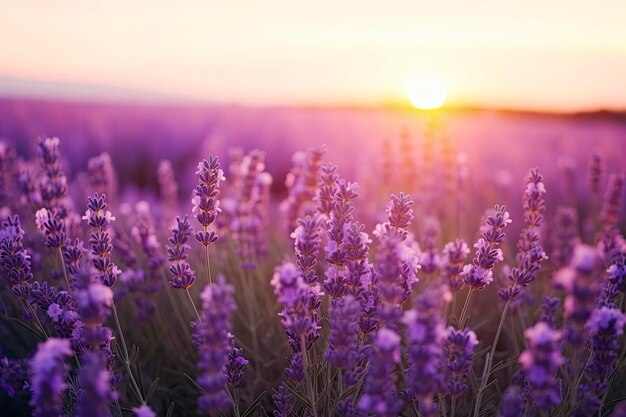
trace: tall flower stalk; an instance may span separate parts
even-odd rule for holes
[[[221,211],[218,198],[220,182],[225,179],[217,156],[210,155],[208,160],[204,159],[198,164],[198,168],[196,172],[198,176],[198,183],[194,190],[194,196],[192,200],[193,206],[192,212],[195,213],[196,218],[202,227],[202,230],[195,233],[195,238],[204,246],[207,277],[209,284],[212,282],[210,266],[209,251],[209,245],[218,241],[218,235],[214,230],[210,230],[211,224],[216,220],[217,214]]]

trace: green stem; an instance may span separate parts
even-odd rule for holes
[[[123,358],[123,362],[129,376],[132,388],[133,388],[136,394],[143,404],[145,404],[145,400],[137,383],[133,373],[130,366],[130,359],[127,347],[120,323],[117,311],[114,300],[112,300],[112,310],[116,327],[119,335],[122,347]]]
[[[470,287],[464,303],[458,323],[459,328],[464,328],[465,326],[465,320],[469,307],[474,288]]]
[[[311,404],[311,410],[313,417],[317,417],[317,410],[315,397],[312,386],[310,376],[308,370],[308,359],[307,355],[306,344],[304,334],[300,340],[303,365],[304,376],[307,393],[307,395]]]
[[[210,264],[209,251],[209,246],[207,245],[205,245],[205,259],[207,274],[209,284],[212,284],[212,280]]]
[[[185,288],[185,290],[191,305],[197,317],[199,323],[202,322],[201,318],[190,293],[189,290],[189,288]]]
[[[63,270],[63,273],[68,292],[71,291],[71,287],[68,275],[66,266],[64,260],[64,259],[61,247],[58,248],[58,253],[62,270]]]
[[[509,298],[504,307],[496,333],[490,352],[486,359],[485,365],[485,369],[481,383],[476,396],[476,401],[473,416],[478,417],[484,390],[487,384],[492,371],[491,367],[497,344],[499,340],[501,332],[509,310],[512,298]]]

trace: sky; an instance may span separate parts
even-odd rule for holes
[[[536,110],[571,111],[603,108],[626,109],[626,1],[527,0],[523,1],[480,0],[316,1],[206,1],[118,0],[78,2],[62,0],[0,1],[0,93],[35,93],[52,81],[57,91],[95,96],[107,90],[121,96],[139,91],[162,97],[254,105],[365,105],[407,104],[410,80],[425,74],[446,80],[450,104]]]

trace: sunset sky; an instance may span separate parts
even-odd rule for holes
[[[561,111],[605,108],[626,109],[626,1],[495,1],[364,1],[184,1],[172,8],[173,1],[49,1],[11,2],[0,0],[0,91],[30,90],[16,80],[27,80],[113,87],[204,101],[264,105],[375,105],[408,102],[408,86],[412,78],[423,74],[434,75],[446,81],[451,104]]]

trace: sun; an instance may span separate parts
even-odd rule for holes
[[[409,98],[413,106],[422,110],[430,110],[439,108],[443,106],[447,98],[448,90],[446,83],[440,78],[432,75],[421,75],[413,78],[410,83],[408,92]]]

